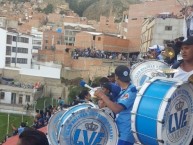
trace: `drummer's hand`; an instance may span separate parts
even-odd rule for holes
[[[101,89],[97,89],[94,93],[94,97],[95,95],[98,99],[102,99],[102,98],[104,95],[103,91]]]

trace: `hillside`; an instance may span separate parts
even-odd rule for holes
[[[107,16],[112,15],[110,16],[114,16],[116,21],[121,21],[122,16],[123,12],[124,11],[128,9],[129,4],[139,3],[141,1],[139,0],[66,0],[67,3],[69,3],[69,7],[74,11],[79,14],[79,16],[87,17],[88,19],[95,20],[99,20],[100,15]]]

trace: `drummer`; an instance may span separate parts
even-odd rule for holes
[[[130,74],[129,76],[130,71],[128,67],[123,65],[119,65],[115,70],[115,76],[116,82],[121,88],[121,92],[119,93],[117,102],[114,102],[110,100],[108,96],[105,95],[101,89],[98,89],[95,93],[94,95],[98,97],[100,99],[104,101],[108,108],[110,108],[117,116],[115,120],[118,127],[119,135],[118,145],[133,145],[135,141],[133,135],[131,131],[131,112],[136,96],[137,91],[135,87],[130,82]]]
[[[189,38],[183,42],[182,43],[181,50],[181,54],[183,59],[180,64],[179,62],[179,67],[177,69],[178,71],[174,74],[174,78],[177,78],[183,81],[187,81],[189,77],[193,74],[193,36],[189,36],[191,37],[187,37]]]

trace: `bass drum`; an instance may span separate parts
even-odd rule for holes
[[[132,111],[131,122],[132,122],[131,126],[135,139],[139,142],[144,145],[189,145],[192,138],[193,132],[193,88],[192,84],[176,80],[177,79],[167,78],[155,77],[149,81],[144,84],[140,90],[135,100]]]
[[[57,134],[57,125],[60,120],[60,119],[62,116],[67,110],[67,109],[59,111],[58,111],[53,114],[49,120],[47,128],[48,132],[47,137],[48,135],[48,139],[51,145],[57,145],[58,143],[57,136],[56,132]]]
[[[163,74],[157,71],[159,70],[169,68],[169,66],[165,63],[161,61],[155,60],[146,60],[148,61],[140,62],[138,63],[133,65],[131,68],[130,76],[131,78],[132,83],[137,87],[141,87],[146,81],[151,79],[152,78],[156,76],[161,76],[165,77],[165,74]]]
[[[64,114],[68,114],[63,121],[58,137],[59,143],[59,145],[74,145],[78,144],[85,145],[115,145],[117,144],[118,136],[118,132],[117,127],[114,121],[111,116],[107,114],[103,111],[102,110],[91,107],[79,107],[81,108],[76,107],[72,113],[68,113],[68,111]]]

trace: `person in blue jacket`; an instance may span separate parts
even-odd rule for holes
[[[100,89],[96,90],[94,95],[103,100],[109,109],[111,109],[116,115],[116,121],[115,119],[118,129],[119,133],[119,137],[118,144],[116,145],[133,145],[135,142],[131,129],[131,111],[136,97],[137,91],[135,86],[131,84],[130,73],[130,71],[128,67],[123,65],[119,65],[115,70],[115,75],[116,83],[121,87],[121,91],[118,96],[117,102],[114,102],[109,99],[109,97],[104,94]]]

